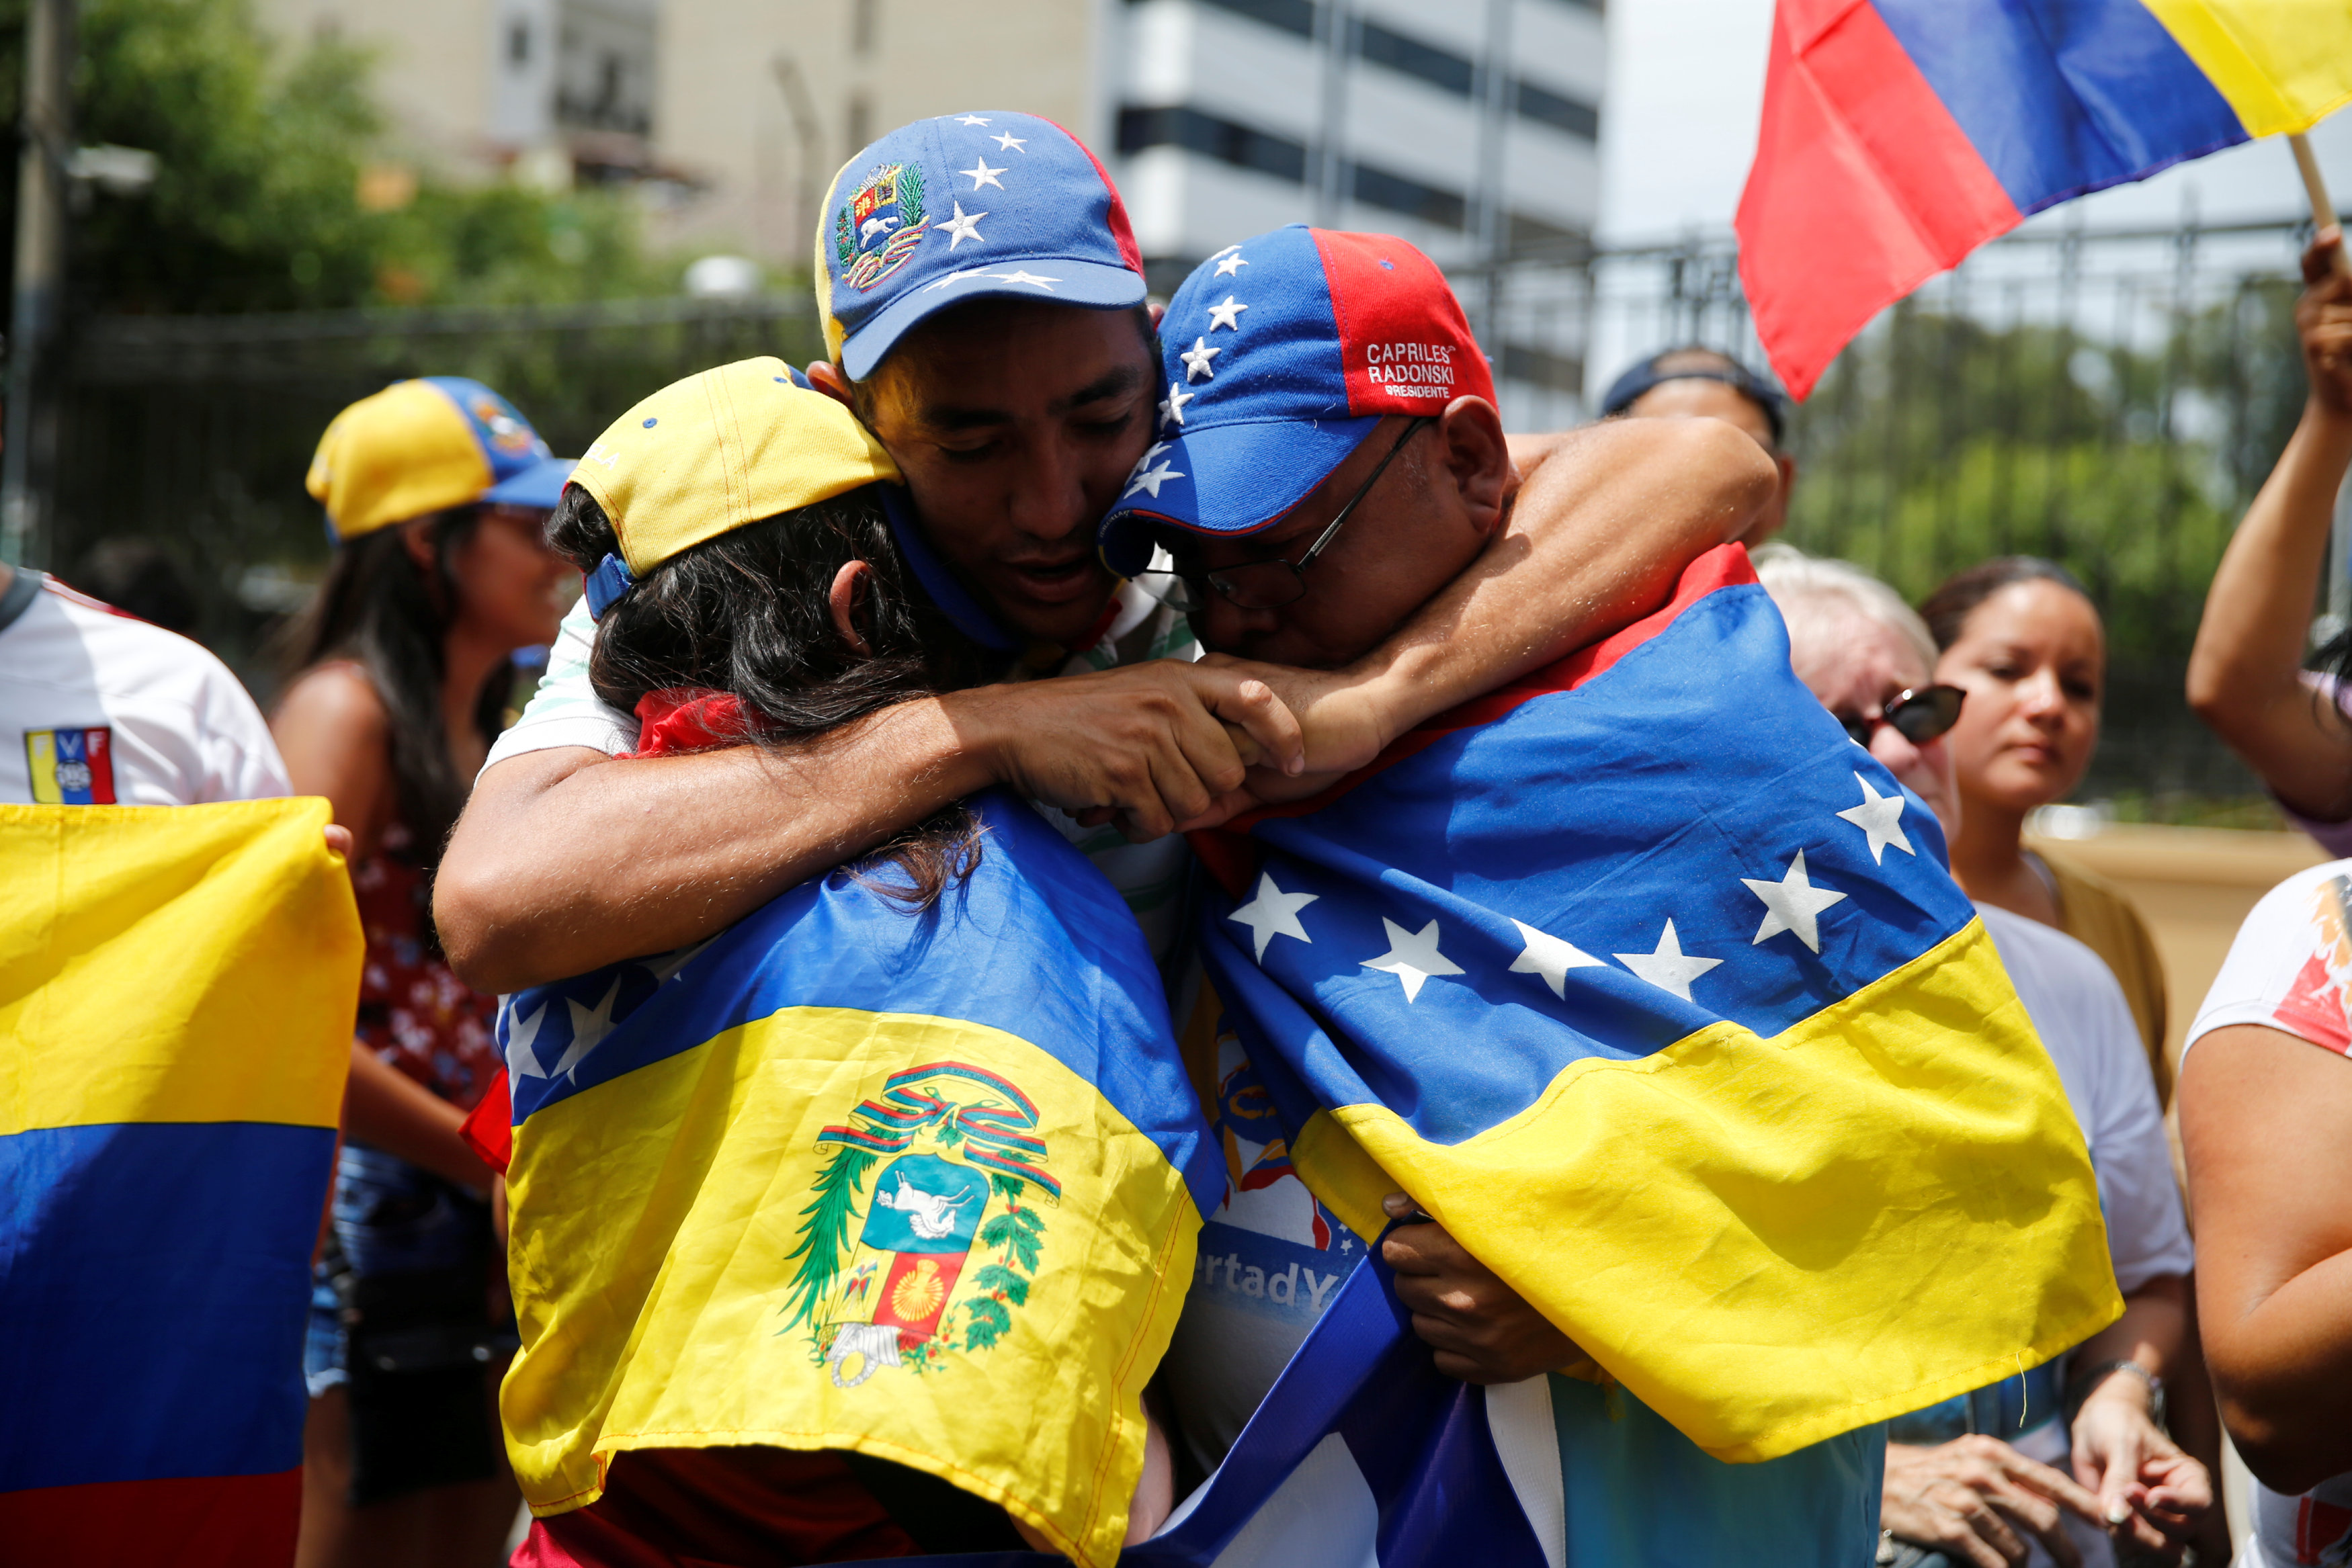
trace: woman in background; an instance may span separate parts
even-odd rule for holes
[[[2352,1178],[2351,944],[2352,861],[2339,859],[2287,879],[2250,913],[2189,1036],[2182,1061],[2180,1123],[2191,1197],[2209,1244],[2200,1253],[2198,1291],[2213,1375],[2231,1437],[2257,1480],[2246,1562],[2261,1565],[2352,1563],[2352,1227],[2342,1194]],[[2340,634],[2315,660],[2327,674],[2301,668],[2340,486],[2352,462],[2352,277],[2337,272],[2343,236],[2331,226],[2306,251],[2296,322],[2310,389],[2299,426],[2229,545],[2210,592],[2187,678],[2191,707],[2260,775],[2293,820],[2334,856],[2352,855],[2352,735],[2342,675],[2352,664],[2352,635]]]
[[[430,883],[444,841],[510,702],[514,651],[551,641],[580,580],[541,537],[568,468],[499,395],[471,381],[436,378],[400,382],[343,411],[321,439],[308,487],[325,505],[335,556],[310,609],[289,631],[292,678],[272,726],[297,793],[325,795],[353,838],[352,874],[367,945],[330,1232],[318,1268],[306,1371],[313,1401],[306,1431],[300,1568],[497,1562],[519,1507],[494,1413],[497,1379],[516,1343],[492,1217],[493,1176],[457,1132],[498,1070],[491,998],[470,991],[446,967],[429,924]]]
[[[1967,701],[1948,739],[1963,801],[1959,831],[1951,843],[1951,870],[1971,898],[2063,930],[2096,952],[2120,982],[2142,1039],[2161,1104],[2169,1103],[2172,1073],[2165,1053],[2166,998],[2162,964],[2145,922],[2118,891],[2102,878],[2024,847],[2024,823],[2033,809],[2065,800],[2080,784],[2097,744],[2105,668],[2103,624],[2083,585],[2063,568],[2034,557],[2006,557],[1983,563],[1948,579],[1921,603],[1920,612],[1941,651],[1934,678],[1964,690]]]

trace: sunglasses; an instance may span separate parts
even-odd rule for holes
[[[1406,444],[1423,426],[1436,423],[1433,417],[1412,417],[1375,467],[1297,561],[1277,558],[1248,561],[1209,572],[1179,557],[1172,580],[1150,591],[1163,602],[1183,613],[1195,613],[1205,607],[1208,591],[1245,610],[1271,610],[1293,603],[1305,596],[1307,584],[1305,571],[1325,550]]]
[[[1877,715],[1834,715],[1853,742],[1867,748],[1878,725],[1890,725],[1914,745],[1922,745],[1948,732],[1957,722],[1963,706],[1966,692],[1956,686],[1939,684],[1903,691],[1885,704]]]

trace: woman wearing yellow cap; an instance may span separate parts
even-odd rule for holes
[[[810,1563],[1041,1546],[1102,1568],[1167,1514],[1173,1468],[1142,1403],[1191,1277],[1201,1206],[1223,1170],[1175,1045],[1160,972],[1119,894],[1027,802],[984,789],[882,844],[844,843],[845,870],[810,878],[705,942],[514,993],[499,1015],[509,1082],[467,1124],[512,1183],[509,1267],[523,1346],[499,1392],[509,1456],[536,1519],[519,1568],[684,1568],[696,1563]],[[768,358],[710,370],[646,399],[590,447],[551,523],[550,537],[585,570],[598,626],[588,673],[600,699],[639,718],[637,756],[740,744],[753,766],[793,767],[795,743],[1003,668],[984,619],[924,545],[889,455],[845,410]]]
[[[326,796],[356,843],[350,862],[368,942],[330,1237],[322,1249],[305,1366],[311,1391],[299,1562],[307,1568],[381,1562],[493,1563],[512,1521],[517,1499],[490,1416],[490,1389],[514,1343],[491,1222],[492,1174],[457,1135],[461,1119],[490,1083],[499,1063],[489,1028],[494,1000],[467,989],[444,964],[429,922],[429,885],[442,846],[511,698],[514,651],[551,642],[579,576],[543,543],[542,528],[568,469],[501,396],[471,381],[438,377],[401,382],[343,410],[320,440],[308,487],[324,506],[334,554],[324,582],[287,638],[293,676],[272,726],[297,791]]]

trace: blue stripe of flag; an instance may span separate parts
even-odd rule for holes
[[[332,1128],[224,1123],[115,1124],[32,1130],[0,1139],[0,1491],[139,1479],[278,1473],[299,1465],[306,1400],[301,1362],[310,1270],[336,1135]]]

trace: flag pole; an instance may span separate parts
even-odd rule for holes
[[[2311,206],[2315,225],[2324,228],[2338,223],[2325,181],[2305,135],[2296,131],[2288,135],[2287,140],[2294,156]],[[2335,256],[2335,269],[2352,276],[2352,258],[2348,258],[2340,245]]]

